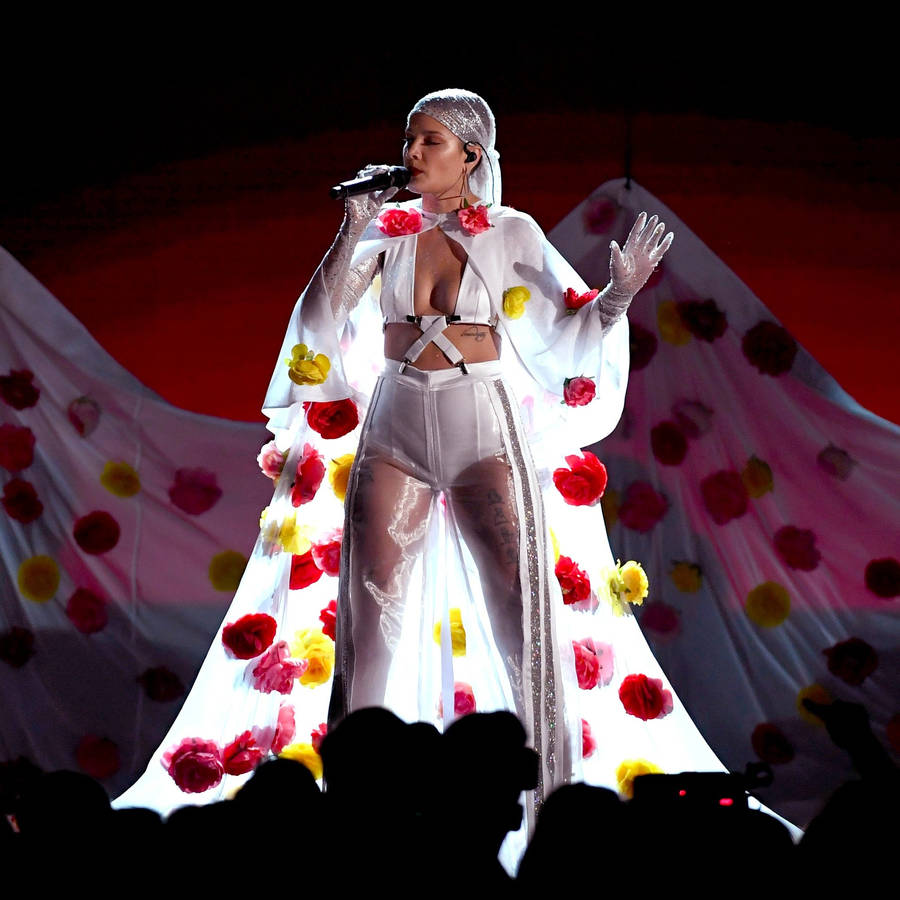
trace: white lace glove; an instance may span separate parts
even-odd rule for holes
[[[658,222],[658,216],[654,215],[648,221],[646,213],[642,212],[638,217],[629,234],[622,250],[616,241],[610,243],[610,283],[600,296],[600,315],[604,330],[608,330],[626,311],[636,293],[642,288],[674,240],[672,231],[664,235],[665,227],[664,222]]]

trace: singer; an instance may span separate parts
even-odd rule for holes
[[[428,93],[407,116],[402,159],[415,200],[393,203],[395,188],[348,197],[337,237],[294,309],[263,407],[276,440],[262,449],[260,464],[277,485],[239,589],[189,698],[144,778],[117,802],[170,809],[190,799],[214,800],[231,790],[269,753],[293,756],[317,771],[316,734],[354,709],[383,704],[408,720],[444,725],[470,711],[512,710],[521,718],[541,759],[537,787],[529,793],[528,822],[553,787],[585,775],[595,783],[621,787],[623,761],[659,754],[658,719],[668,717],[667,743],[682,768],[720,768],[661,678],[628,607],[647,593],[640,566],[615,567],[599,507],[607,476],[601,461],[579,449],[608,435],[621,414],[628,366],[627,308],[673,240],[656,217],[639,216],[622,247],[611,243],[610,282],[602,291],[585,285],[529,216],[501,204],[501,177],[493,114],[482,98],[465,90]],[[187,779],[183,762],[203,756]],[[371,166],[359,178],[382,173],[387,167]],[[630,697],[637,678],[642,702]]]

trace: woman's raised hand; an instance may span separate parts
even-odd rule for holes
[[[615,240],[610,243],[611,252],[610,263],[611,289],[615,294],[633,297],[644,285],[674,240],[673,232],[669,232],[663,237],[665,226],[663,222],[658,222],[658,216],[654,215],[648,221],[646,213],[642,212],[638,217],[622,249]]]

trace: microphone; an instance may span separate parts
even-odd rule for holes
[[[343,182],[331,188],[329,194],[332,199],[363,194],[390,187],[404,188],[411,180],[411,172],[407,168],[400,166],[392,166],[385,171]]]

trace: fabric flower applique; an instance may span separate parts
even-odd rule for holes
[[[780,559],[791,568],[803,571],[811,571],[815,569],[821,559],[821,555],[815,546],[816,537],[813,531],[806,529],[800,529],[794,526],[788,525],[779,529],[775,534],[773,540],[775,549]]]
[[[182,791],[188,793],[203,793],[219,784],[225,772],[222,757],[222,750],[215,742],[198,738],[186,738],[179,744],[162,755],[161,763]]]
[[[525,304],[530,300],[531,294],[529,289],[524,286],[520,285],[505,289],[503,293],[503,310],[508,319],[519,319],[525,314]]]
[[[17,581],[20,592],[29,600],[40,603],[48,601],[54,597],[59,586],[60,578],[60,571],[56,561],[46,555],[37,555],[24,560],[18,568]]]
[[[0,376],[0,397],[10,406],[18,410],[29,408],[37,404],[40,394],[40,389],[33,384],[34,374],[29,370],[11,370],[8,375]]]
[[[578,506],[593,506],[601,499],[607,483],[607,472],[605,466],[592,452],[584,450],[582,457],[571,455],[564,457],[571,468],[557,468],[553,474],[553,482],[567,504]]]
[[[334,641],[336,638],[336,619],[337,607],[336,600],[331,600],[326,607],[320,611],[319,619],[322,624],[322,632]]]
[[[687,440],[681,429],[674,421],[663,421],[652,428],[650,433],[651,447],[654,456],[661,464],[670,466],[679,465],[684,459],[688,450]]]
[[[328,724],[323,722],[313,730],[310,735],[310,739],[313,746],[317,753],[321,752],[322,743],[328,732]]]
[[[647,482],[640,481],[630,483],[618,508],[618,518],[625,527],[643,533],[650,531],[665,514],[670,506],[666,496],[658,492]]]
[[[867,589],[877,596],[886,599],[896,597],[900,592],[900,561],[892,557],[871,560],[865,567],[864,579]]]
[[[88,588],[78,588],[69,599],[66,608],[66,614],[77,630],[84,634],[91,634],[102,630],[108,623],[108,614],[106,601]]]
[[[254,735],[250,730],[246,730],[225,747],[222,752],[222,763],[225,774],[232,775],[241,775],[251,771],[260,763],[266,754],[265,750],[259,746]]]
[[[292,356],[284,361],[289,368],[289,377],[292,382],[300,386],[307,385],[313,386],[325,383],[331,367],[330,359],[324,354],[316,354],[303,343],[292,346]]]
[[[582,744],[582,759],[590,758],[596,750],[597,744],[592,732],[589,723],[583,717],[581,720]]]
[[[565,378],[563,388],[563,402],[570,407],[577,407],[587,405],[594,399],[596,391],[595,383],[593,379],[585,376],[579,376],[571,378]]]
[[[315,564],[323,573],[335,577],[339,576],[343,530],[341,526],[325,534],[320,542],[313,544],[310,551]]]
[[[353,453],[347,453],[328,462],[328,478],[334,494],[342,503],[345,499],[349,477],[355,454]]]
[[[309,667],[299,678],[300,683],[308,687],[315,687],[325,683],[330,679],[334,664],[334,642],[318,629],[303,629],[296,633],[294,641],[291,646],[291,653],[294,658],[307,661]]]
[[[684,593],[695,593],[700,590],[702,583],[702,570],[700,566],[693,562],[681,560],[683,561],[673,561],[669,574],[671,581],[678,590]]]
[[[311,444],[305,444],[302,456],[297,465],[296,476],[291,491],[291,502],[294,507],[298,507],[313,500],[325,476],[326,468],[321,456]]]
[[[477,712],[477,707],[475,694],[471,685],[465,682],[459,681],[454,683],[454,713],[457,718]],[[443,698],[438,699],[438,715],[442,720],[444,716]]]
[[[673,699],[670,691],[664,688],[661,679],[650,678],[643,674],[632,674],[625,677],[619,690],[619,697],[627,713],[645,721],[662,718],[670,713],[673,708]]]
[[[771,467],[764,461],[753,455],[748,461],[741,473],[741,479],[750,497],[757,499],[773,490],[773,476]]]
[[[234,592],[239,585],[248,561],[244,555],[234,550],[226,550],[213,555],[208,568],[208,578],[214,589],[223,592]]]
[[[757,625],[764,627],[775,627],[781,624],[787,617],[790,611],[790,596],[787,590],[781,585],[772,581],[766,581],[757,586],[748,593],[745,603],[745,610],[748,617]]]
[[[749,329],[743,336],[741,344],[743,355],[760,373],[775,377],[790,371],[798,350],[797,343],[787,330],[774,322],[762,321]]]
[[[132,497],[140,491],[141,485],[138,474],[132,466],[124,462],[107,461],[100,476],[100,482],[103,487],[115,496],[122,498]]]
[[[20,471],[32,465],[34,457],[35,436],[28,427],[20,427],[4,422],[0,427],[0,465],[12,473]]]
[[[576,675],[579,688],[589,690],[599,686],[607,686],[612,679],[614,670],[613,657],[613,649],[609,644],[596,641],[589,637],[572,643],[575,657]]]
[[[284,518],[277,530],[277,536],[274,542],[278,544],[283,551],[296,555],[302,555],[310,549],[309,526],[302,526],[298,524],[295,512],[284,517]],[[278,523],[273,521],[272,525],[277,527]]]
[[[704,478],[699,485],[704,506],[716,524],[723,525],[734,519],[744,515],[748,508],[748,492],[740,475],[735,471],[723,470]]]
[[[460,226],[465,232],[472,236],[477,235],[486,231],[493,227],[488,218],[488,211],[490,204],[482,204],[473,206],[464,204],[463,208],[456,211]]]
[[[320,402],[308,402],[305,406],[309,427],[325,439],[336,439],[352,432],[359,423],[359,411],[353,400],[346,398],[338,401]]]
[[[308,769],[316,780],[321,779],[323,774],[323,765],[321,757],[311,743],[305,742],[291,744],[282,749],[278,755],[282,758],[290,759],[300,763]]]
[[[282,703],[278,713],[275,730],[271,744],[271,752],[277,755],[281,753],[284,748],[290,744],[294,737],[296,732],[295,710],[289,703]]]
[[[77,543],[83,552],[92,555],[99,555],[112,549],[117,545],[120,535],[120,527],[112,515],[104,511],[94,511],[76,520],[74,524],[73,535]]]
[[[300,590],[317,582],[324,573],[316,564],[312,555],[312,547],[306,553],[292,556],[289,590]]]
[[[97,402],[87,396],[81,396],[72,401],[68,406],[67,415],[70,422],[80,436],[85,437],[89,436],[98,426],[101,414],[101,410]]]
[[[286,456],[282,451],[278,449],[273,439],[263,446],[257,458],[257,461],[263,474],[270,479],[277,481],[284,467]]]
[[[184,468],[176,470],[174,477],[174,481],[168,492],[171,502],[182,511],[192,515],[199,515],[206,512],[214,506],[222,496],[222,492],[218,485],[215,473],[199,468],[193,469]]]
[[[563,299],[566,311],[566,315],[574,315],[584,306],[592,302],[600,293],[599,289],[592,289],[579,294],[575,289],[570,287],[566,289]]]
[[[591,585],[588,575],[569,557],[560,555],[556,563],[555,574],[561,588],[564,604],[569,605],[581,603],[590,599],[591,595]]]
[[[610,601],[613,613],[617,616],[631,615],[630,605],[641,606],[649,591],[649,584],[647,576],[639,562],[631,560],[623,564],[618,564],[610,569],[607,574],[607,581]]]
[[[222,631],[222,642],[232,657],[246,660],[258,656],[271,646],[276,633],[277,625],[275,620],[272,616],[262,613],[246,615],[234,622],[225,625]]]
[[[287,641],[279,641],[271,646],[260,658],[252,670],[251,675],[253,687],[262,693],[273,693],[290,694],[293,689],[295,680],[303,676],[310,664],[305,660],[290,659],[290,649]]]
[[[377,218],[377,228],[388,237],[397,237],[419,233],[423,225],[423,220],[420,212],[414,208],[406,210],[399,207],[383,211]]]
[[[4,485],[3,494],[1,502],[7,515],[23,524],[28,524],[39,518],[43,511],[43,506],[33,485],[28,481],[18,478],[13,478]]]
[[[458,657],[466,655],[466,631],[463,624],[461,609],[452,607],[449,611],[449,618],[451,637],[452,655]],[[437,644],[441,644],[442,626],[442,622],[438,621],[433,629],[434,639]]]
[[[616,773],[617,789],[621,795],[629,799],[633,798],[634,788],[634,780],[638,777],[648,774],[663,774],[664,770],[655,764],[643,758],[625,759],[617,768]]]

